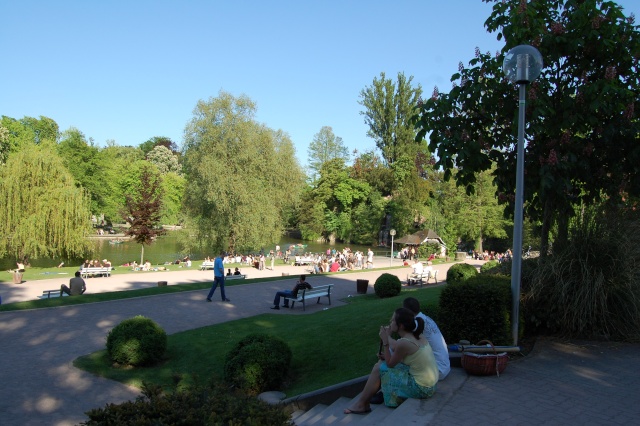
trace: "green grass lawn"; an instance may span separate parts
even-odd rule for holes
[[[97,375],[138,387],[145,381],[162,385],[168,389],[177,383],[181,386],[187,386],[194,380],[207,381],[211,378],[222,378],[226,353],[240,340],[249,334],[258,332],[272,334],[287,342],[293,353],[293,359],[289,378],[282,390],[290,397],[368,374],[376,360],[379,341],[379,326],[388,324],[393,311],[401,305],[404,298],[409,296],[418,298],[423,308],[436,306],[442,287],[418,289],[403,289],[399,296],[380,300],[375,294],[359,296],[347,299],[348,305],[306,315],[287,315],[265,314],[169,335],[166,361],[159,366],[143,368],[113,368],[104,350],[78,358],[74,363],[77,367]]]

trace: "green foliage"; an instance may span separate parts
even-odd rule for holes
[[[227,355],[225,363],[225,381],[234,387],[249,395],[257,395],[265,391],[279,390],[288,373],[292,358],[292,351],[284,341],[271,335],[255,333],[246,337],[236,344]]]
[[[137,316],[125,320],[116,326],[108,333],[106,347],[109,357],[112,361],[121,365],[140,366],[152,365],[162,360],[164,356],[167,346],[167,336],[164,330],[156,323],[152,320],[143,316]]]
[[[496,260],[490,260],[481,265],[480,270],[480,274],[493,273],[497,270],[500,270],[500,264],[501,263]]]
[[[453,265],[448,269],[447,274],[446,282],[449,284],[455,284],[463,282],[467,280],[472,277],[476,276],[478,273],[477,269],[472,265],[465,263],[458,263]]]
[[[406,153],[411,157],[415,154],[417,144],[415,142],[416,131],[411,119],[414,114],[414,109],[422,93],[421,86],[412,87],[412,76],[408,78],[402,73],[398,73],[397,84],[389,78],[382,72],[379,79],[375,77],[372,84],[361,91],[359,103],[366,109],[360,113],[365,117],[365,122],[369,128],[367,135],[373,138],[387,165],[392,165]]]
[[[374,289],[377,296],[381,298],[394,297],[400,294],[401,290],[401,284],[400,279],[396,276],[388,273],[384,273],[377,278],[374,285]]]
[[[564,243],[567,233],[567,219],[578,205],[609,198],[624,202],[640,193],[640,175],[635,165],[640,161],[640,146],[637,142],[640,125],[635,113],[640,97],[640,81],[637,77],[637,58],[640,47],[638,28],[631,17],[626,17],[614,2],[541,0],[533,2],[507,0],[494,2],[493,12],[485,24],[488,30],[507,40],[501,55],[478,50],[466,67],[461,63],[458,73],[453,75],[454,87],[447,95],[435,88],[432,96],[420,106],[418,140],[429,134],[429,146],[448,179],[455,176],[457,183],[472,189],[479,172],[493,169],[499,199],[512,205],[506,210],[512,215],[515,189],[517,126],[518,109],[517,89],[507,81],[502,70],[504,55],[516,45],[531,44],[539,50],[544,60],[544,67],[539,78],[527,87],[526,131],[528,140],[537,142],[527,145],[524,177],[526,218],[542,222],[541,247],[546,250],[552,226],[557,225],[557,239]]]
[[[162,177],[161,188],[162,197],[161,220],[161,224],[178,224],[182,222],[183,216],[181,207],[182,207],[184,192],[187,184],[186,179],[182,176],[172,172],[169,172]]]
[[[283,411],[282,406],[272,405],[241,393],[232,391],[222,385],[213,382],[206,386],[201,385],[167,394],[163,393],[161,387],[147,384],[142,388],[142,395],[134,401],[129,401],[119,404],[107,404],[104,408],[92,409],[86,413],[89,419],[81,424],[87,426],[128,424],[133,425],[197,425],[218,426],[237,425],[260,426],[279,426],[292,425],[289,415]]]
[[[190,187],[185,196],[185,206],[195,225],[192,233],[201,246],[208,247],[215,251],[222,249],[233,251],[251,250],[277,242],[289,218],[290,207],[298,202],[304,177],[295,157],[295,149],[287,134],[269,129],[255,120],[256,108],[254,102],[245,96],[236,97],[221,91],[218,97],[198,102],[192,120],[186,125],[183,168]]]
[[[417,255],[419,259],[429,259],[430,255],[435,254],[440,255],[440,245],[434,242],[430,242],[426,244],[421,244],[417,249]]]
[[[607,338],[619,340],[640,340],[640,271],[637,266],[640,261],[640,223],[635,212],[595,212],[587,210],[574,225],[570,237],[570,244],[563,248],[555,249],[553,255],[539,259],[537,269],[526,272],[523,264],[523,310],[526,314],[525,318],[531,325],[562,335],[585,338]]]
[[[19,259],[26,255],[33,258],[45,256],[50,257],[70,257],[81,256],[86,253],[89,247],[85,238],[90,228],[89,202],[83,190],[78,188],[50,142],[39,144],[27,144],[19,151],[10,155],[5,165],[0,168],[0,258],[9,255]]]
[[[331,127],[327,126],[323,126],[318,133],[314,135],[313,139],[309,145],[307,158],[308,157],[309,178],[313,181],[318,177],[323,164],[328,161],[335,159],[340,159],[346,162],[349,158],[349,152],[341,137],[336,137]]]
[[[463,339],[474,342],[487,339],[498,345],[511,344],[511,321],[510,317],[511,301],[510,279],[504,276],[484,275],[479,275],[455,284],[449,283],[444,289],[441,294],[438,313],[439,327],[448,342],[457,342]]]
[[[174,153],[169,149],[162,145],[157,145],[146,155],[146,159],[157,167],[162,176],[168,173],[175,173],[179,175],[181,174],[182,167],[179,163],[178,155]]]

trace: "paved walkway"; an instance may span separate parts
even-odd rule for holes
[[[205,303],[206,290],[56,308],[14,312],[0,312],[0,354],[2,361],[0,397],[0,417],[3,425],[72,425],[87,420],[83,413],[90,409],[135,398],[139,392],[119,383],[93,376],[72,366],[72,361],[79,356],[103,349],[107,332],[122,320],[137,315],[147,316],[159,323],[169,334],[231,320],[267,313],[282,315],[302,315],[302,309],[269,311],[275,291],[292,286],[304,267],[276,266],[274,271],[245,270],[251,278],[292,274],[288,280],[255,284],[239,284],[226,288],[232,303],[222,303],[217,289],[213,303]],[[635,421],[640,413],[640,373],[634,368],[640,358],[640,345],[613,345],[573,346],[544,341],[531,357],[509,366],[501,378],[471,378],[430,421],[435,424],[461,423],[466,419],[480,425],[511,420],[513,424],[575,423],[569,419],[581,418],[580,424],[599,424]],[[211,280],[212,271],[181,271],[174,272],[131,274],[89,279],[87,283],[90,292],[108,291],[155,286],[160,279],[171,284]],[[341,306],[340,300],[356,293],[355,279],[369,279],[371,287],[381,271],[368,270],[352,274],[310,276],[307,280],[316,285],[333,283],[335,292],[330,309]],[[68,278],[21,284],[0,284],[4,301],[31,299],[42,293],[42,289],[54,288]],[[328,306],[311,304],[305,314],[312,314]],[[409,268],[390,270],[404,280]],[[440,277],[445,277],[448,265],[436,265]],[[389,259],[380,258],[376,264],[386,266]]]

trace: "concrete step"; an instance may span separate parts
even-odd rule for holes
[[[383,404],[377,405],[371,405],[372,412],[364,415],[345,415],[343,411],[350,406],[358,399],[359,395],[352,399],[344,397],[337,398],[331,405],[319,404],[302,415],[300,409],[292,414],[292,419],[297,426],[324,425],[377,425],[381,426],[428,425],[441,408],[450,400],[467,379],[467,374],[463,369],[453,368],[447,378],[443,381],[439,382],[437,390],[433,397],[424,400],[408,399],[395,409],[387,407]]]
[[[319,414],[328,406],[323,404],[317,404],[309,410],[302,414],[296,417],[294,421],[295,425],[299,426],[304,425],[307,420],[316,421],[320,418]],[[313,422],[305,424],[314,424]]]

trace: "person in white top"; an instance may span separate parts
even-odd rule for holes
[[[423,273],[424,267],[422,263],[417,258],[414,262],[414,265],[412,265],[413,273],[413,274],[417,275],[421,275]]]
[[[369,247],[367,255],[367,267],[368,269],[372,269],[373,267],[373,258],[374,254],[372,250]]]
[[[424,314],[420,310],[420,305],[417,299],[408,296],[403,302],[403,307],[404,307],[412,311],[417,317],[421,317],[425,323],[424,334],[431,347],[435,357],[439,373],[439,380],[443,380],[449,373],[451,369],[447,344],[443,336],[434,320]]]

